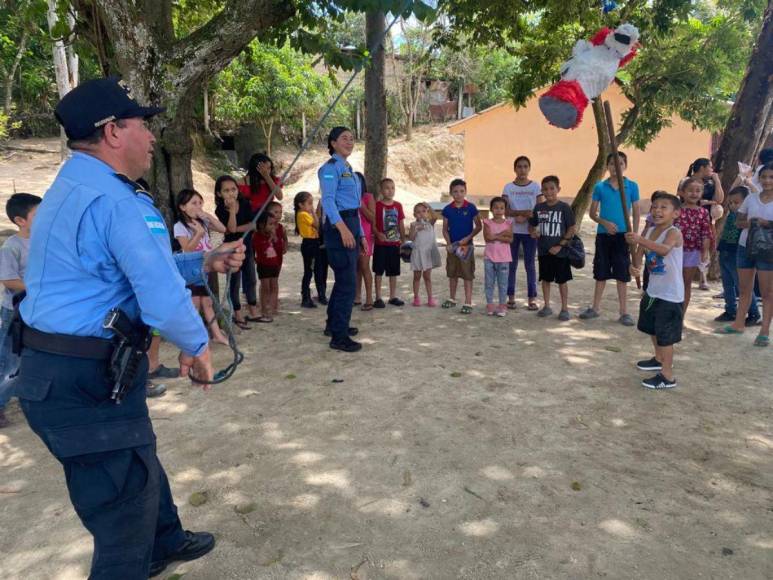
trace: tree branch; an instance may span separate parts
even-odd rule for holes
[[[634,103],[634,105],[628,110],[620,129],[616,136],[617,145],[623,144],[627,140],[637,121],[640,113],[640,109],[638,104]]]
[[[296,13],[293,3],[282,0],[229,0],[221,12],[212,18],[209,22],[186,37],[176,42],[172,50],[172,60],[180,64],[180,69],[174,78],[177,94],[184,94],[187,90],[223,69],[251,40],[267,30],[275,29],[290,20]]]

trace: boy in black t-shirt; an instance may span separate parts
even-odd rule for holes
[[[558,284],[562,304],[558,319],[566,322],[571,318],[568,309],[568,289],[567,282],[572,279],[571,267],[565,248],[575,234],[576,228],[574,215],[569,205],[559,200],[560,184],[558,177],[552,175],[544,178],[541,183],[542,191],[546,201],[536,205],[529,223],[531,236],[538,240],[539,279],[541,283],[545,306],[536,314],[540,317],[546,317],[553,314],[550,304],[550,286],[553,281]]]

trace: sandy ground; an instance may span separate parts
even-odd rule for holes
[[[247,359],[231,381],[206,394],[183,380],[169,381],[167,396],[149,402],[159,447],[186,528],[215,532],[219,546],[204,559],[170,568],[162,578],[295,580],[629,578],[666,580],[691,578],[753,580],[773,577],[773,429],[771,420],[773,351],[752,348],[752,337],[713,336],[716,287],[695,294],[676,361],[679,388],[665,393],[641,389],[634,361],[650,356],[648,338],[613,321],[616,308],[612,289],[606,293],[603,318],[592,322],[543,320],[522,308],[500,320],[481,315],[482,284],[475,281],[476,312],[469,316],[439,309],[404,307],[353,315],[365,348],[355,356],[330,351],[321,335],[325,311],[298,309],[299,253],[292,249],[281,278],[282,311],[273,325],[257,325],[237,337]],[[0,578],[72,580],[87,576],[92,545],[69,503],[60,467],[29,429],[15,401],[8,410],[13,425],[0,434]],[[574,315],[591,300],[592,283],[588,266],[570,285],[570,307]],[[448,296],[442,269],[433,276],[439,297]],[[174,362],[174,350],[165,344],[161,355],[168,366]],[[400,293],[408,298],[410,277],[400,277]],[[204,505],[191,505],[191,494],[206,494]],[[223,364],[230,353],[218,346],[216,359]],[[629,303],[634,310],[639,293],[633,289]]]

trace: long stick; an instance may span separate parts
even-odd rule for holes
[[[624,179],[620,159],[618,155],[617,138],[615,134],[615,126],[613,120],[611,108],[609,101],[603,102],[606,119],[607,128],[610,145],[615,165],[615,170],[620,194],[623,213],[626,224],[627,232],[633,232],[631,216],[628,207],[625,189]],[[637,275],[636,280],[637,288],[641,290],[641,279]],[[633,254],[633,246],[628,245],[629,253]]]

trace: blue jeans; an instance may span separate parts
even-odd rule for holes
[[[739,280],[737,266],[737,260],[738,246],[733,245],[730,245],[720,248],[719,256],[719,260],[725,305],[725,312],[732,317],[736,316],[739,293]],[[760,318],[760,314],[756,295],[752,291],[752,300],[748,312],[748,317],[753,318]]]
[[[537,290],[536,286],[537,280],[535,262],[537,247],[537,240],[533,239],[529,234],[515,234],[511,244],[512,262],[510,263],[507,284],[507,292],[508,296],[514,296],[516,285],[516,273],[519,262],[519,246],[523,245],[525,267],[527,276],[527,290],[529,299],[536,298],[537,294]]]
[[[485,295],[487,304],[494,304],[494,293],[495,285],[498,289],[498,296],[500,305],[506,304],[507,298],[507,290],[508,278],[511,262],[493,262],[488,259],[484,259],[485,285]]]
[[[9,376],[15,374],[18,367],[19,358],[11,352],[12,342],[9,332],[9,328],[13,315],[13,310],[3,307],[0,310],[0,410],[3,410],[13,394],[8,379]]]

